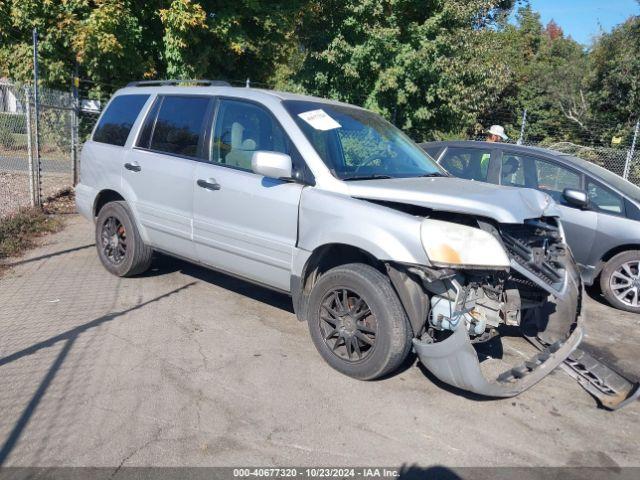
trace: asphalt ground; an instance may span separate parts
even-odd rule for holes
[[[312,345],[305,324],[296,320],[289,297],[166,256],[156,256],[151,272],[137,278],[121,279],[108,274],[99,263],[93,243],[93,226],[76,215],[66,215],[66,229],[43,240],[43,245],[11,263],[0,279],[0,464],[7,466],[100,466],[117,468],[129,466],[356,466],[376,465],[513,466],[588,466],[611,467],[640,465],[640,403],[635,403],[613,413],[597,408],[594,399],[559,369],[524,394],[512,399],[484,400],[437,383],[414,359],[388,379],[364,383],[339,374],[324,363]],[[640,372],[640,316],[617,311],[590,297],[586,299],[586,346],[625,374],[638,379]]]

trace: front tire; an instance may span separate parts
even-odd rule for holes
[[[365,264],[354,263],[336,267],[323,274],[311,291],[307,318],[310,334],[316,348],[326,362],[341,373],[360,380],[373,380],[395,371],[406,358],[410,350],[412,333],[406,314],[388,278],[373,267]]]
[[[115,201],[107,204],[100,210],[96,222],[95,238],[99,257],[104,267],[113,274],[120,277],[127,277],[142,273],[149,269],[151,262],[153,250],[143,243],[130,211],[125,201]]]
[[[613,257],[606,263],[601,273],[600,280],[601,291],[609,303],[614,307],[623,310],[635,313],[640,313],[640,251],[635,250],[620,253]]]

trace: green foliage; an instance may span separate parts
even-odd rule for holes
[[[511,2],[390,0],[385,2],[373,0],[311,1],[297,27],[297,34],[305,56],[294,80],[310,93],[362,105],[380,113],[417,138],[428,138],[435,131],[460,129],[474,123],[476,113],[486,107],[503,87],[504,71],[495,63],[496,37],[491,30]]]
[[[22,134],[26,133],[26,118],[23,114],[19,114],[0,112],[0,131],[18,134]]]
[[[634,124],[640,117],[640,17],[636,16],[630,18],[608,34],[603,34],[594,47],[590,56],[589,72],[586,81],[590,106],[594,115],[600,121],[612,126],[612,130],[605,132],[609,138],[614,134],[630,137]]]
[[[527,139],[549,143],[561,141],[610,146],[613,135],[623,137],[623,146],[629,145],[633,124],[640,114],[640,17],[634,17],[597,39],[589,50],[565,35],[554,21],[543,27],[539,16],[526,1],[506,0],[261,0],[63,0],[0,0],[0,75],[24,82],[32,79],[31,30],[36,26],[40,33],[41,76],[45,85],[68,90],[77,63],[80,76],[92,83],[83,83],[82,95],[105,100],[113,90],[132,80],[148,78],[206,78],[242,81],[249,77],[254,85],[269,84],[285,90],[313,94],[354,103],[379,112],[417,140],[444,139],[479,135],[492,123],[504,124],[510,137],[518,137],[523,109],[528,111]],[[507,21],[515,3],[521,4],[514,25]]]
[[[266,81],[275,71],[277,64],[283,63],[291,42],[292,26],[304,0],[285,0],[269,2],[250,0],[231,2],[220,0],[147,0],[76,0],[54,1],[26,0],[5,0],[0,3],[0,75],[28,82],[32,77],[31,31],[34,26],[39,29],[41,76],[47,86],[68,88],[77,62],[80,76],[93,81],[92,96],[100,96],[131,80],[146,78],[222,78],[242,80],[248,77],[257,81]]]

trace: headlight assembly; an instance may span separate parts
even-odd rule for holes
[[[439,266],[477,268],[504,268],[510,265],[508,256],[500,242],[489,233],[477,228],[438,220],[426,219],[421,223],[421,241],[429,260],[435,265]]]

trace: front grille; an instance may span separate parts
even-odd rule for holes
[[[556,286],[561,283],[564,277],[564,270],[559,260],[560,257],[566,254],[566,248],[562,240],[558,227],[553,219],[527,220],[524,224],[503,224],[500,228],[501,238],[510,256],[517,262],[550,286]]]

